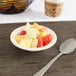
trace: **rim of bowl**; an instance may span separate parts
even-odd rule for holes
[[[55,32],[51,29],[45,26],[41,26],[43,27],[46,27],[50,35],[51,33],[53,36],[53,38],[51,42],[47,45],[42,47],[36,48],[29,48],[23,47],[18,44],[14,38],[16,35],[17,37],[17,33],[18,33],[22,30],[24,29],[25,25],[23,26],[21,26],[13,30],[10,35],[10,40],[12,44],[16,47],[21,49],[24,50],[32,52],[37,52],[38,51],[45,50],[52,47],[56,42],[57,40],[57,36]]]

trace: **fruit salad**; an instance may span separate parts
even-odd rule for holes
[[[30,48],[38,48],[43,47],[47,45],[51,42],[53,37],[51,33],[50,35],[47,31],[47,28],[40,25],[36,23],[30,24],[31,23],[27,23],[25,26],[25,28],[19,32],[17,36],[15,36],[15,39],[18,44],[23,47]]]

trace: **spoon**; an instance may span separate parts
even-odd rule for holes
[[[76,48],[76,40],[74,39],[69,39],[65,41],[61,44],[60,49],[60,53],[50,61],[48,61],[50,62],[46,65],[39,71],[35,74],[32,76],[43,76],[44,74],[50,67],[61,55],[65,54],[69,54],[73,52]]]

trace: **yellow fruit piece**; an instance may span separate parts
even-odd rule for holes
[[[25,36],[27,38],[37,38],[37,35],[39,35],[39,31],[35,29],[31,28],[30,30],[29,28]]]
[[[39,24],[35,23],[33,24],[33,28],[39,30],[41,27]]]
[[[26,31],[31,28],[32,25],[29,23],[28,23],[25,25],[25,29]]]
[[[19,43],[24,37],[23,35],[18,35],[20,36],[15,36],[15,40]]]
[[[25,47],[30,48],[32,43],[32,38],[25,38],[21,40],[19,44],[20,45],[23,47]]]
[[[37,48],[38,40],[39,39],[33,39],[32,43],[31,48]]]
[[[47,34],[47,32],[45,30],[44,32],[40,32],[39,36],[42,37],[46,36]]]

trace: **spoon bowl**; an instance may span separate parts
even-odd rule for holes
[[[67,40],[61,44],[60,48],[60,52],[64,54],[68,54],[73,52],[75,50],[76,46],[76,40],[74,39],[69,39]]]

